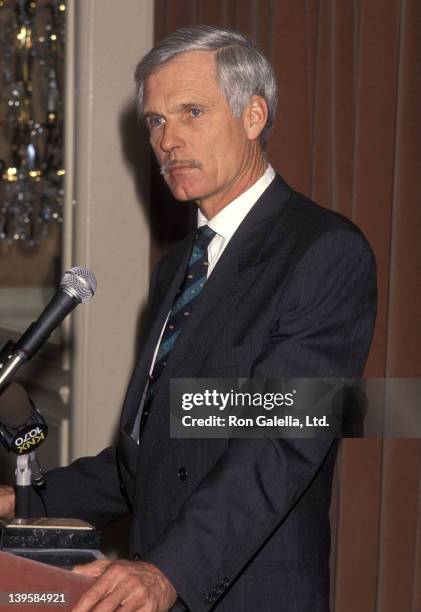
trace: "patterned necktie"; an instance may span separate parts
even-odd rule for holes
[[[208,263],[207,248],[216,233],[208,226],[206,225],[199,228],[196,233],[185,276],[171,309],[168,318],[161,340],[151,375],[150,377],[152,382],[150,388],[155,386],[165,366],[170,353],[180,332],[184,321],[190,317],[196,303],[197,299],[203,288],[207,280],[207,271]]]
[[[140,431],[142,431],[149,413],[150,404],[157,386],[158,381],[174,346],[183,324],[191,315],[200,294],[207,280],[207,272],[208,262],[207,249],[215,233],[208,225],[198,228],[196,233],[185,276],[183,282],[178,290],[170,311],[161,339],[152,372],[150,375],[147,388],[144,394],[143,409],[140,424]],[[135,422],[133,432],[137,431],[137,423]]]

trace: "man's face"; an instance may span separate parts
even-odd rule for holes
[[[215,62],[213,52],[195,51],[181,54],[165,65],[147,79],[145,90],[144,116],[150,131],[150,141],[156,157],[163,171],[164,177],[174,196],[179,200],[198,200],[214,214],[243,191],[239,188],[256,160],[257,140],[249,138],[244,118],[235,118],[215,79]]]

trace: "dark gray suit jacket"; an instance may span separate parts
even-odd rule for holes
[[[169,379],[173,377],[360,377],[368,354],[376,312],[375,260],[364,236],[348,219],[319,207],[290,189],[278,175],[243,221],[223,253],[198,300],[193,316],[185,323],[160,380],[139,449],[129,437],[160,331],[183,276],[193,237],[189,236],[162,259],[152,277],[149,306],[150,332],[130,384],[123,409],[119,444],[94,458],[84,458],[48,474],[47,502],[50,515],[81,517],[100,526],[130,511],[132,516],[131,546],[133,553],[158,566],[167,575],[190,610],[200,612],[210,610],[237,612],[324,612],[328,610],[329,505],[336,444],[324,439],[303,440],[295,439],[182,440],[169,438]]]

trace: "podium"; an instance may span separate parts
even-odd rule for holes
[[[8,552],[35,561],[41,562],[66,569],[70,569],[75,565],[79,565],[91,562],[104,557],[99,549],[101,536],[100,532],[87,522],[76,519],[47,518],[20,519],[14,519],[8,522],[0,520],[0,551]]]
[[[12,554],[0,551],[0,610],[10,610],[14,608],[22,612],[27,612],[37,610],[55,610],[70,611],[81,597],[94,583],[93,579],[77,575],[67,570],[19,557]],[[16,597],[19,593],[20,597]]]

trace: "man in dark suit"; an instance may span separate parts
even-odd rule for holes
[[[48,474],[46,501],[50,515],[80,517],[101,526],[124,514],[132,513],[131,561],[97,561],[76,571],[99,578],[76,609],[163,610],[178,609],[241,612],[326,612],[329,608],[329,504],[336,443],[326,439],[170,439],[169,434],[169,380],[175,377],[360,377],[370,345],[376,310],[375,264],[371,251],[361,232],[344,217],[321,208],[295,192],[276,174],[266,160],[265,149],[276,110],[276,82],[268,61],[239,33],[198,26],[177,31],[145,56],[136,70],[139,108],[149,128],[151,144],[167,183],[177,200],[196,200],[199,208],[199,229],[164,256],[152,275],[149,305],[150,331],[128,390],[122,414],[119,444],[92,458],[84,458]],[[4,495],[2,508],[11,515],[12,499]]]

